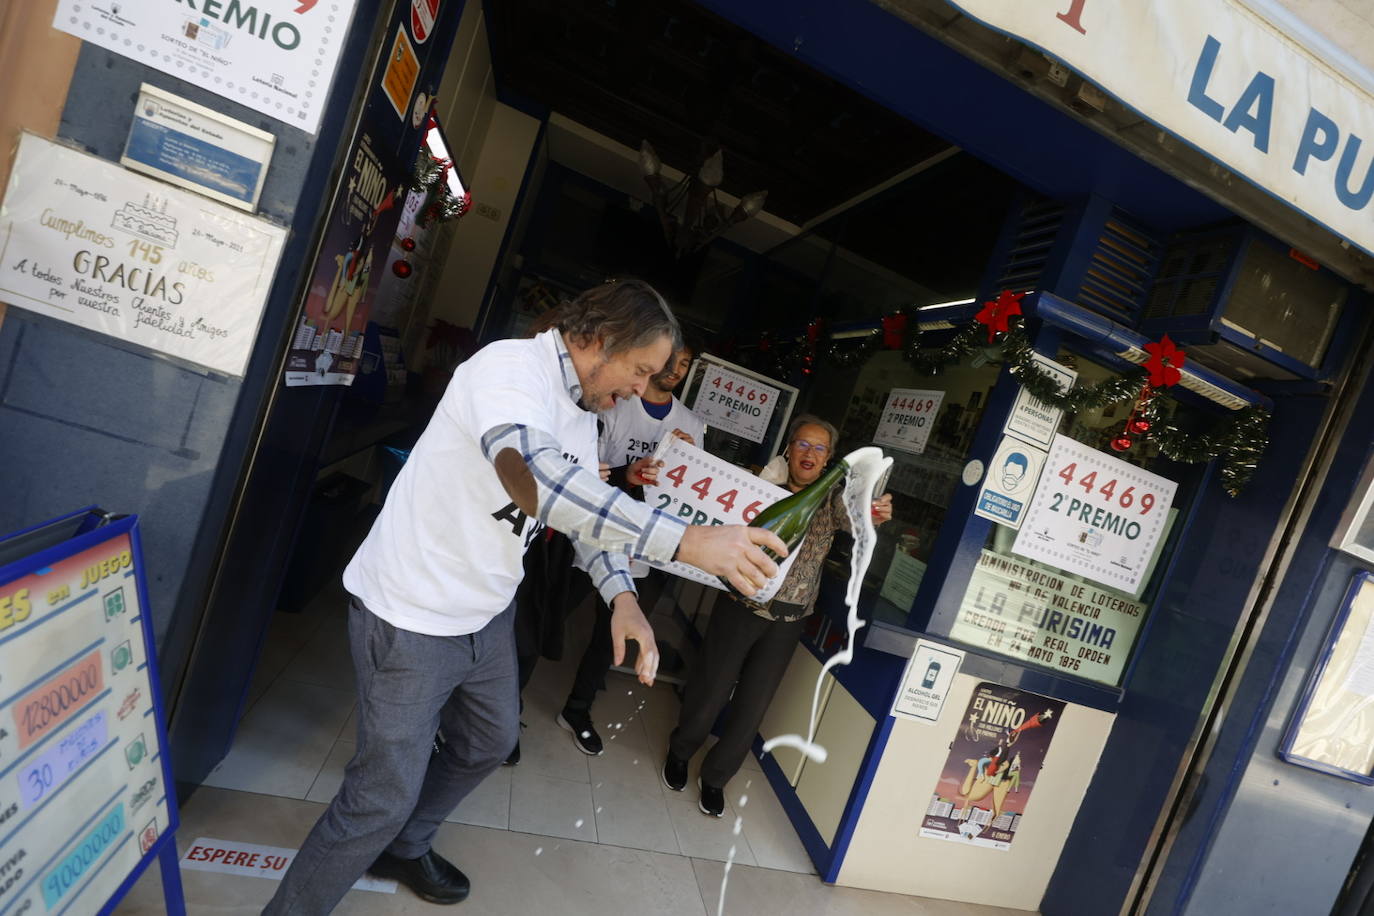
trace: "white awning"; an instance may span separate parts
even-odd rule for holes
[[[1374,98],[1366,86],[1315,56],[1308,48],[1235,0],[948,0],[951,4],[987,26],[1010,35],[1058,59],[1144,117],[1363,250],[1374,254]]]

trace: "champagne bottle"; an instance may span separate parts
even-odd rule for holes
[[[814,481],[801,490],[776,502],[759,512],[748,525],[772,531],[785,543],[790,553],[800,545],[816,512],[824,505],[832,489],[843,480],[850,466],[845,459],[838,459]],[[748,600],[723,577],[719,579],[734,596]],[[761,548],[772,559],[781,563],[781,558],[767,548]]]

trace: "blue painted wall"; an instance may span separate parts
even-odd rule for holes
[[[177,672],[177,659],[167,659],[166,645],[177,640],[172,621],[195,612],[223,519],[284,330],[296,303],[293,269],[305,258],[318,197],[312,188],[323,184],[331,168],[352,85],[346,80],[336,94],[345,104],[335,106],[316,137],[120,55],[84,43],[81,50],[58,135],[103,158],[117,162],[127,136],[139,87],[144,81],[268,131],[277,138],[276,154],[265,180],[260,206],[262,216],[292,227],[245,379],[228,378],[176,365],[147,351],[10,307],[0,328],[0,428],[24,449],[0,463],[0,530],[8,530],[91,503],[119,512],[139,514],[149,572],[150,612],[168,680]],[[355,36],[352,57],[362,54]],[[361,15],[364,38],[369,22]]]
[[[1252,482],[1238,499],[1227,496],[1214,478],[1201,484],[1193,522],[1176,549],[1172,573],[1152,609],[1126,679],[1118,716],[1042,904],[1042,912],[1050,916],[1091,912],[1115,912],[1127,895],[1161,811],[1170,800],[1170,786],[1181,763],[1228,644],[1246,606],[1248,593],[1285,499],[1297,476],[1323,406],[1319,399],[1285,398],[1276,400],[1269,447]],[[1103,908],[1085,910],[1083,901],[1096,901]]]
[[[1255,652],[1230,706],[1197,799],[1174,844],[1148,911],[1156,914],[1241,912],[1259,914],[1326,913],[1332,907],[1374,815],[1374,797],[1369,787],[1287,763],[1276,756],[1288,722],[1354,574],[1371,566],[1327,546],[1344,509],[1353,497],[1361,470],[1374,454],[1368,433],[1374,421],[1374,385],[1366,383],[1324,483],[1256,644]]]

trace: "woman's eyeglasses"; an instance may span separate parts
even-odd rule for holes
[[[823,457],[829,453],[829,446],[822,444],[817,444],[809,442],[803,439],[792,440],[791,445],[801,452],[814,452],[817,456]]]

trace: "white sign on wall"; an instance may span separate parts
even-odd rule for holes
[[[1026,387],[1020,386],[1004,430],[1042,449],[1048,449],[1062,417],[1062,410],[1046,403],[1033,395]],[[1077,377],[1077,372],[1034,352],[1032,357],[1037,367],[1051,375],[1056,381],[1061,392],[1069,390]]]
[[[283,245],[285,230],[226,206],[133,173],[106,161],[25,133],[22,138],[0,214],[0,301],[232,375],[243,375]]]
[[[312,133],[316,133],[356,0],[293,0],[289,3],[150,0],[94,3],[83,0],[59,0],[53,26],[81,39],[197,85],[260,112]]]
[[[656,484],[644,487],[646,504],[696,525],[747,525],[763,509],[791,493],[673,436],[663,439],[654,456],[664,461]],[[685,563],[671,562],[664,564],[651,564],[672,573],[716,588],[724,587],[717,577]],[[780,564],[780,571],[754,599],[766,602],[775,594],[796,554],[795,550]]]
[[[894,551],[880,590],[880,596],[904,611],[909,611],[915,602],[915,598],[927,569],[927,564],[906,552],[899,543],[898,549]]]
[[[891,390],[880,416],[879,423],[873,438],[875,444],[887,446],[918,455],[924,451],[944,395],[943,391],[896,388]]]
[[[1148,3],[1123,3],[1118,0],[950,0],[951,4],[985,24],[1015,36],[1061,60],[1148,119],[1365,250],[1374,254],[1374,235],[1369,229],[1374,182],[1365,180],[1370,168],[1366,143],[1374,134],[1374,101],[1369,92],[1237,0],[1154,0]]]
[[[990,464],[975,506],[975,515],[990,519],[1013,529],[1019,529],[1040,476],[1046,456],[1045,452],[1026,443],[1014,436],[1004,436]]]
[[[1056,435],[1031,506],[1013,547],[1013,552],[1131,593],[1138,591],[1167,521],[1177,484],[1063,435]]]
[[[707,362],[698,395],[692,408],[708,425],[759,443],[763,442],[774,410],[780,399],[780,390],[747,377],[722,366]]]
[[[1111,685],[1119,683],[1148,607],[1130,594],[1090,584],[1043,565],[983,549],[969,581],[948,638],[970,645]]]
[[[918,639],[912,654],[907,663],[900,689],[894,698],[891,716],[929,723],[938,721],[950,688],[964,657],[964,652],[922,639]]]
[[[145,83],[140,88],[132,126],[120,164],[249,212],[255,211],[274,148],[274,135]]]

